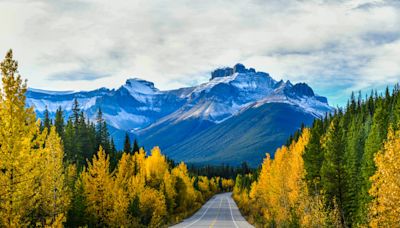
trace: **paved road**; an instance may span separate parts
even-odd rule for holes
[[[174,228],[201,227],[211,227],[220,228],[218,227],[240,228],[253,227],[243,217],[240,213],[236,204],[231,197],[231,193],[223,193],[216,195],[212,198],[197,212],[191,217],[186,219],[182,222],[172,227]]]

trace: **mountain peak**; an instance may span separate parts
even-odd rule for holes
[[[256,73],[255,69],[253,68],[246,68],[245,65],[241,64],[242,63],[238,63],[233,66],[234,67],[229,67],[219,68],[215,70],[211,73],[211,80],[217,77],[225,77],[233,75],[235,73]]]
[[[129,92],[133,93],[150,94],[160,91],[156,88],[155,89],[154,83],[143,79],[137,78],[129,78],[131,79],[127,79],[125,84],[124,87],[129,90]]]
[[[312,89],[308,84],[304,83],[296,83],[292,88],[293,92],[296,94],[304,96],[311,97],[315,96],[315,95]]]

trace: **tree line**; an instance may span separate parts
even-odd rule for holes
[[[48,110],[45,113],[44,121],[37,119],[33,107],[26,107],[26,97],[27,85],[18,73],[18,64],[13,58],[11,50],[0,64],[2,79],[2,86],[0,96],[0,227],[76,227],[80,226],[99,227],[162,227],[179,221],[195,211],[209,198],[217,192],[233,190],[234,180],[225,178],[201,176],[190,174],[184,163],[175,164],[166,158],[157,146],[148,154],[134,141],[132,148],[126,139],[125,150],[118,153],[110,136],[100,109],[95,124],[89,121],[79,107],[78,101],[74,101],[71,117],[65,123],[62,109],[58,109],[54,120],[50,120]]]
[[[278,226],[357,227],[398,227],[399,221],[400,207],[400,89],[397,84],[391,92],[387,88],[383,96],[373,92],[363,100],[360,94],[357,99],[353,93],[344,111],[340,109],[322,119],[316,119],[310,128],[303,128],[291,138],[291,142],[276,151],[273,161],[268,154],[265,158],[258,179],[254,174],[242,175],[237,176],[234,194],[235,198],[242,210],[253,223],[262,226]]]

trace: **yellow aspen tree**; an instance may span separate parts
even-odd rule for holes
[[[63,164],[64,153],[62,146],[61,139],[57,134],[55,127],[51,127],[50,132],[46,140],[45,147],[42,154],[41,164],[42,172],[40,179],[40,209],[44,214],[44,221],[42,221],[42,225],[56,226],[61,225],[59,221],[65,221],[66,217],[66,213],[70,204],[71,194],[66,177],[66,171]]]
[[[146,158],[144,150],[140,148],[138,153],[136,153],[132,156],[133,170],[133,176],[129,178],[128,185],[128,191],[129,199],[135,199],[144,189],[146,182]]]
[[[146,158],[145,166],[146,168],[146,182],[151,186],[157,188],[159,188],[162,182],[164,175],[168,170],[168,164],[166,160],[165,156],[162,155],[160,150],[159,147],[154,147],[151,151],[151,155]]]
[[[161,227],[165,221],[167,213],[165,199],[164,195],[160,192],[152,188],[146,187],[143,192],[140,193],[139,198],[139,206],[141,214],[143,224],[149,227]]]
[[[176,196],[177,194],[175,188],[176,183],[176,179],[171,175],[169,171],[166,171],[163,178],[163,184],[162,188],[166,199],[167,207],[169,213],[172,214],[174,209],[176,205],[175,200],[176,200]]]
[[[177,167],[173,168],[171,172],[172,174],[177,180],[176,189],[177,187],[177,202],[176,202],[178,206],[177,212],[179,213],[186,212],[195,206],[195,200],[197,195],[193,185],[193,180],[189,177],[187,167],[182,161]]]
[[[121,159],[119,160],[117,168],[115,174],[115,184],[122,187],[124,191],[127,191],[128,185],[130,178],[134,175],[134,171],[133,156],[127,153],[123,153]]]
[[[222,185],[223,191],[229,192],[232,191],[235,184],[234,180],[230,179],[227,179],[223,178],[222,181]]]
[[[373,227],[399,227],[400,221],[400,131],[395,132],[391,129],[389,129],[387,141],[384,144],[383,149],[376,154],[374,159],[377,169],[375,173],[371,178],[372,185],[369,194],[373,197],[373,201],[370,204],[369,208],[370,226]]]
[[[272,212],[271,208],[272,204],[271,199],[271,192],[269,186],[271,182],[271,162],[270,155],[266,153],[266,157],[263,162],[260,174],[258,181],[254,182],[251,187],[250,194],[250,198],[253,202],[253,210],[260,211],[262,215],[266,221],[272,221]]]
[[[146,154],[142,147],[140,148],[138,153],[136,153],[133,155],[134,169],[134,173],[135,175],[140,174],[145,175],[146,173],[146,168],[145,164],[146,160]]]
[[[97,225],[103,225],[109,224],[110,218],[109,212],[113,210],[113,197],[112,193],[113,187],[113,181],[112,176],[109,169],[109,158],[106,154],[101,146],[100,147],[98,153],[93,158],[92,163],[88,162],[88,166],[87,171],[82,172],[82,182],[83,186],[84,194],[86,198],[87,206],[87,212],[95,218],[98,223]]]
[[[273,161],[271,167],[271,182],[267,191],[270,191],[271,195],[271,209],[274,221],[280,226],[287,225],[283,223],[288,219],[290,215],[289,210],[289,201],[287,193],[286,195],[288,189],[287,184],[287,175],[289,175],[288,170],[286,159],[288,151],[288,148],[285,146],[279,149],[278,149],[276,153]]]
[[[216,194],[218,190],[218,183],[215,177],[211,177],[209,182],[210,184],[210,191],[214,194]]]
[[[40,175],[39,160],[45,137],[45,133],[41,134],[39,130],[39,121],[36,121],[36,117],[32,108],[26,108],[26,102],[25,93],[27,89],[26,83],[23,83],[21,77],[18,73],[18,64],[13,58],[11,49],[6,55],[4,61],[0,63],[0,67],[2,78],[2,89],[0,93],[0,188],[0,226],[9,227],[15,227],[28,226],[30,222],[28,214],[37,208],[36,201],[38,198],[38,185],[37,180]]]
[[[205,199],[208,199],[212,194],[210,190],[210,182],[208,178],[204,176],[199,176],[198,179],[198,188],[202,194]]]
[[[129,203],[128,195],[121,185],[117,185],[115,181],[113,188],[111,189],[112,201],[112,208],[109,212],[108,217],[108,224],[115,227],[122,227],[127,226],[131,223],[130,222],[128,215],[128,211]]]
[[[132,156],[127,153],[123,153],[123,154],[118,164],[115,174],[115,179],[113,183],[113,187],[111,192],[112,194],[113,209],[110,212],[109,219],[110,217],[110,224],[113,224],[113,226],[119,226],[117,227],[125,226],[129,224],[128,212],[129,202],[129,193],[128,195],[129,187],[129,182],[133,175],[134,170]]]

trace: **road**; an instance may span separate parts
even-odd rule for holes
[[[202,208],[189,218],[185,219],[183,222],[171,227],[175,228],[202,227],[210,227],[221,228],[219,227],[239,228],[254,227],[248,223],[241,214],[236,204],[232,198],[230,193],[221,193],[223,194],[218,194],[211,198],[207,203],[202,206]]]

